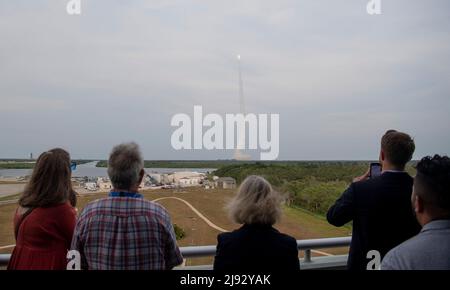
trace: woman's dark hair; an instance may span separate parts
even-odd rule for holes
[[[70,156],[68,152],[60,148],[56,148],[42,153],[37,160],[30,179],[24,190],[24,192],[19,200],[19,205],[26,208],[46,207],[64,203],[69,201],[73,207],[76,205],[76,194],[72,187],[71,179]]]

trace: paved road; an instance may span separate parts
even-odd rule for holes
[[[196,214],[211,227],[221,232],[228,232],[229,230],[224,229],[218,226],[212,222],[205,216],[187,201],[183,199],[176,197],[164,197],[153,200],[153,202],[157,202],[161,200],[170,199],[172,199],[177,200],[186,204]],[[332,256],[332,254],[326,252],[314,250],[310,251],[321,255],[329,256]]]
[[[183,199],[175,197],[162,197],[164,198],[159,198],[152,201],[155,202],[162,200],[168,199],[172,199],[180,201],[186,204],[188,207],[211,227],[221,232],[227,232],[229,231],[218,226],[212,222],[205,216],[193,206],[190,203]]]

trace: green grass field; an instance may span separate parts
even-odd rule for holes
[[[151,200],[163,197],[176,197],[181,198],[189,202],[198,210],[212,222],[218,226],[230,231],[241,226],[230,221],[224,208],[226,204],[236,192],[232,190],[207,190],[200,188],[189,188],[181,192],[174,190],[153,191],[149,190],[143,192],[145,198]],[[348,236],[351,232],[351,227],[345,227],[337,228],[328,224],[326,220],[322,217],[304,210],[288,207],[284,207],[284,213],[280,222],[274,226],[281,231],[299,239],[321,238],[330,237]],[[210,227],[188,207],[180,201],[167,199],[160,202],[169,212],[173,222],[183,229],[185,236],[178,241],[179,246],[210,245],[215,245],[217,236],[220,232]],[[17,204],[9,204],[7,205],[0,205],[0,247],[7,245],[14,244],[12,220]],[[99,198],[107,197],[107,193],[98,193],[79,196],[77,207],[80,213],[87,203]],[[188,260],[188,265],[208,264],[213,262],[211,257]],[[337,248],[335,249],[326,249],[327,252],[334,254],[340,254],[348,252],[348,248]],[[0,250],[0,253],[10,253],[12,248]]]

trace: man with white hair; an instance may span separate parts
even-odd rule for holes
[[[83,210],[79,217],[73,237],[71,249],[79,251],[81,259],[81,269],[98,270],[168,270],[182,263],[182,257],[178,248],[174,231],[169,214],[162,206],[144,199],[138,192],[139,185],[144,177],[144,163],[138,145],[134,143],[124,143],[114,147],[108,161],[108,174],[114,188],[109,192],[109,197],[91,202]]]

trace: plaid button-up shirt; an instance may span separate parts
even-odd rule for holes
[[[142,198],[126,197],[110,197],[89,203],[81,213],[76,226],[72,242],[71,249],[79,251],[81,256],[81,269],[107,270],[161,270],[170,269],[182,263],[182,257],[178,248],[174,231],[168,212],[160,205]]]

